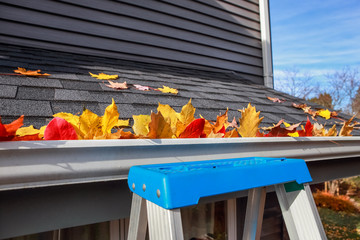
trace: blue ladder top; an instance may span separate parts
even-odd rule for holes
[[[312,181],[309,171],[304,160],[300,159],[272,158],[266,158],[255,157],[251,158],[242,158],[188,162],[159,164],[136,166],[131,167],[128,178],[128,184],[131,191],[144,198],[166,209],[173,209],[197,204],[200,198],[244,190],[259,187],[295,181],[300,184]]]

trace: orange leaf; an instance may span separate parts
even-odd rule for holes
[[[19,137],[21,136],[17,136],[12,140],[17,141],[38,141],[43,139],[39,137],[39,134],[34,134],[32,135],[27,135],[23,136]]]
[[[24,115],[21,116],[16,120],[9,124],[6,124],[4,125],[7,133],[14,136],[15,135],[17,130],[23,125]]]
[[[106,84],[104,85],[110,88],[117,89],[128,89],[128,87],[126,81],[122,83],[112,82],[114,81],[109,80],[107,81],[111,84],[109,85],[110,84]]]
[[[50,121],[45,130],[44,135],[44,139],[47,140],[78,140],[78,137],[74,128],[70,123],[63,119],[58,117],[56,117]]]
[[[355,124],[351,124],[351,123],[353,120],[355,116],[355,115],[347,121],[343,123],[343,125],[340,131],[339,136],[352,136],[351,133],[354,128]]]
[[[214,133],[218,133],[222,128],[224,128],[224,132],[222,133],[225,133],[225,129],[224,125],[227,123],[228,119],[228,110],[226,110],[226,111],[223,115],[217,116],[217,119],[215,124],[214,127],[213,131]]]
[[[201,118],[197,119],[196,119],[191,122],[180,135],[179,138],[199,138],[201,135],[204,129],[205,123],[205,119]]]
[[[237,129],[233,129],[233,130],[226,132],[225,133],[224,138],[228,138],[239,137],[239,135]]]
[[[156,113],[151,113],[151,121],[149,124],[149,132],[147,136],[152,139],[165,138],[172,138],[173,133],[170,125],[164,118],[160,112]]]
[[[307,122],[305,126],[305,129],[303,130],[296,131],[298,132],[300,137],[311,136],[313,136],[313,126],[310,121],[308,117],[307,120]]]
[[[50,74],[45,73],[41,73],[40,74],[41,70],[31,71],[32,70],[27,70],[24,68],[22,68],[18,67],[18,69],[13,71],[16,73],[17,73],[28,76],[50,76]]]

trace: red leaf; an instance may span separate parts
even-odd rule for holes
[[[271,129],[269,133],[265,134],[264,137],[288,137],[288,133],[292,133],[296,132],[296,128],[295,127],[283,128],[282,129],[281,125],[283,122],[283,120],[280,120],[277,125],[276,125]]]
[[[225,127],[224,126],[216,133],[221,133],[225,134],[226,130],[225,132]]]
[[[56,117],[54,119],[50,121],[45,130],[44,137],[45,140],[76,140],[79,138],[78,137],[75,130],[72,125],[62,118]]]
[[[196,119],[191,122],[180,135],[179,138],[199,138],[201,135],[204,129],[205,123],[205,119],[201,118],[197,119]]]
[[[313,136],[312,129],[313,131],[313,126],[310,121],[308,117],[307,118],[307,122],[305,126],[305,130],[299,130],[298,132],[300,137],[311,136]]]

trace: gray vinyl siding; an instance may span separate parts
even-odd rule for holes
[[[75,1],[67,0],[58,1],[44,0],[31,1],[21,0],[0,0],[0,42],[37,47],[48,49],[109,57],[166,64],[184,66],[203,67],[228,70],[237,72],[242,76],[257,83],[263,84],[262,56],[260,34],[259,11],[258,1],[232,0],[225,1],[205,0],[164,0],[160,1],[148,0],[125,1],[107,0],[79,0]]]

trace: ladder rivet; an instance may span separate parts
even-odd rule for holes
[[[135,183],[132,184],[132,189],[135,190]]]
[[[143,184],[143,189],[144,193],[146,189],[146,185],[144,184]]]
[[[156,194],[157,192],[157,197],[160,198],[160,190],[158,188],[157,190]]]

